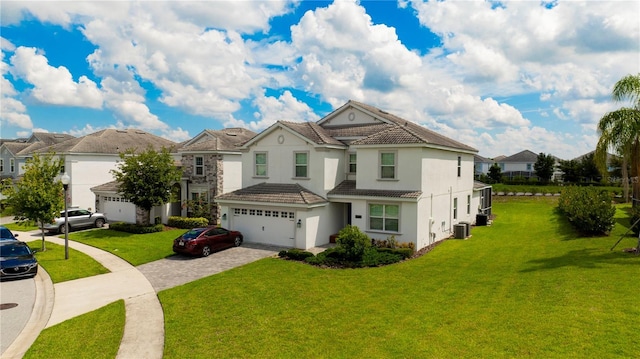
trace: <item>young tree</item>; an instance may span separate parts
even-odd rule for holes
[[[578,161],[574,160],[559,160],[559,169],[563,172],[562,177],[563,181],[569,183],[575,183],[579,182],[580,178],[580,165]]]
[[[501,182],[502,176],[501,170],[500,166],[496,163],[494,163],[489,169],[488,173],[488,177],[495,183],[497,183]]]
[[[542,183],[548,183],[550,180],[553,174],[555,166],[555,159],[552,155],[548,154],[541,153],[537,156],[537,160],[534,165],[534,169],[536,174]]]
[[[63,166],[63,159],[54,159],[54,154],[50,153],[42,157],[36,153],[32,158],[27,160],[24,167],[24,174],[17,182],[15,187],[11,186],[6,190],[7,198],[7,204],[12,207],[17,222],[32,221],[40,225],[42,237],[42,251],[46,250],[45,246],[44,231],[43,225],[53,220],[64,208],[63,186],[59,179],[60,172]]]
[[[631,163],[631,171],[630,175],[633,180],[632,193],[634,207],[640,205],[640,81],[640,73],[636,75],[628,75],[619,80],[614,86],[612,94],[613,100],[617,102],[627,100],[631,102],[632,107],[624,107],[618,110],[606,113],[600,120],[598,124],[598,130],[600,137],[596,149],[596,161],[605,174],[607,153],[611,149],[623,158],[623,172],[627,163]],[[627,182],[628,180],[623,173],[623,181]]]
[[[171,197],[171,190],[174,183],[180,180],[182,171],[175,166],[170,151],[164,148],[159,152],[152,148],[148,148],[145,152],[137,153],[134,148],[121,153],[117,169],[111,171],[118,184],[118,190],[124,198],[130,201],[144,212],[139,215],[137,210],[136,219],[136,224],[146,226],[150,224],[150,210],[155,206],[167,203]]]

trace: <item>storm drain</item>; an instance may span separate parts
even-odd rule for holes
[[[10,309],[18,306],[18,304],[16,303],[3,303],[1,304],[0,305],[0,310]]]

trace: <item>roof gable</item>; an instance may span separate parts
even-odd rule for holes
[[[329,145],[334,146],[344,146],[344,144],[330,136],[323,128],[312,122],[298,122],[278,121],[245,143],[243,147],[247,148],[258,143],[258,142],[274,133],[278,129],[286,131],[305,142],[317,146],[325,146]]]
[[[83,153],[118,154],[128,150],[143,151],[150,147],[157,150],[164,148],[170,149],[173,153],[177,144],[174,142],[138,129],[128,129],[124,130],[116,129],[106,129],[82,137],[71,139],[61,143],[40,149],[36,152],[43,152],[52,151],[59,154],[70,153],[78,154]]]
[[[499,161],[502,162],[519,162],[523,163],[527,162],[529,163],[538,161],[537,160],[537,154],[529,150],[524,150],[520,152],[510,156],[504,158]]]
[[[226,128],[228,129],[216,130],[205,130],[203,131],[192,139],[186,142],[181,146],[179,151],[231,151],[238,150],[240,146],[255,136],[257,136],[255,132],[242,128]]]

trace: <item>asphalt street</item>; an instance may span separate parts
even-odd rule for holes
[[[34,278],[23,278],[25,279],[10,280],[0,282],[0,353],[3,353],[15,339],[25,326],[31,315],[35,299],[36,289]]]

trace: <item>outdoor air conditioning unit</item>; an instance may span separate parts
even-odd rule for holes
[[[466,225],[464,224],[455,224],[454,227],[454,238],[457,239],[465,239],[466,237]]]

